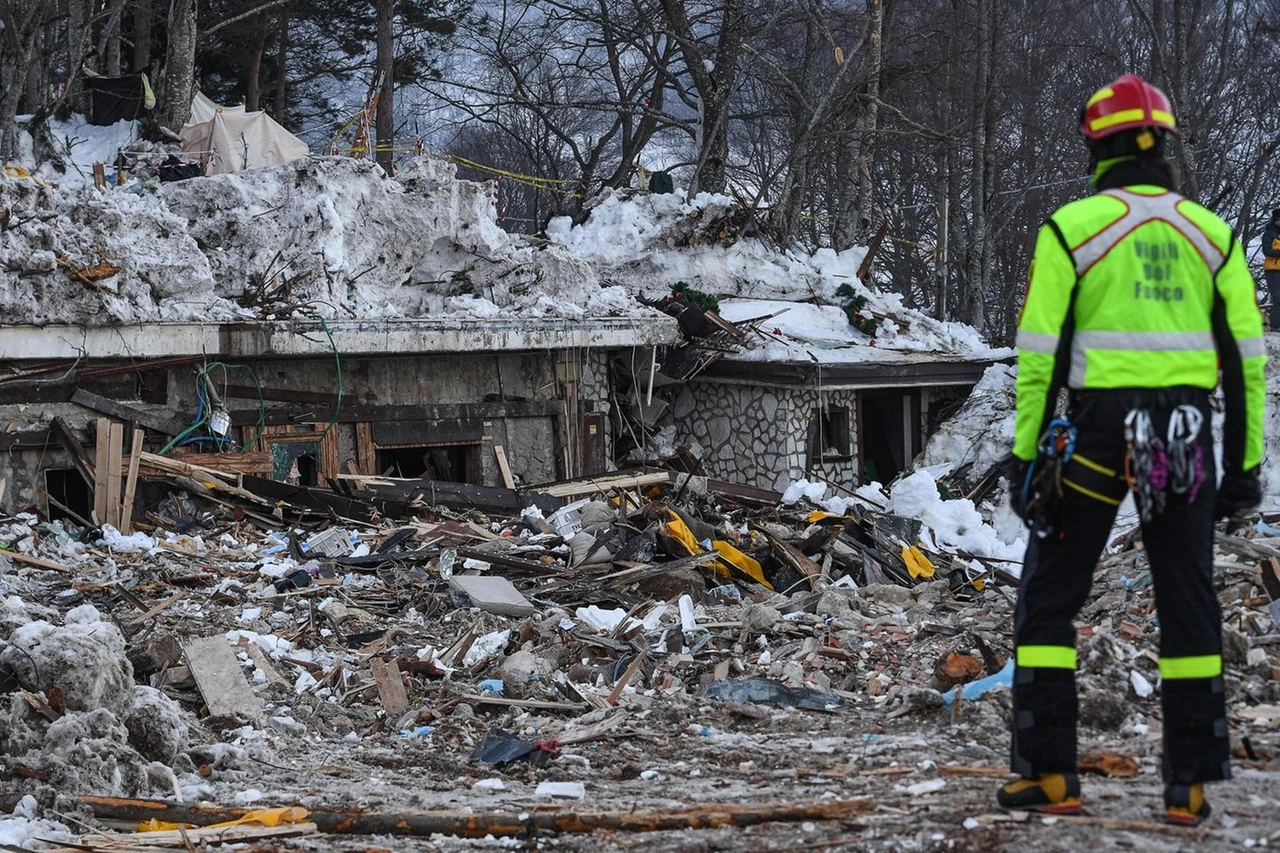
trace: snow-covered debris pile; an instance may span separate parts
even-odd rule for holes
[[[925,545],[932,550],[954,553],[961,550],[976,556],[1001,560],[1021,561],[1026,547],[1025,530],[1021,522],[1011,511],[995,512],[996,507],[987,507],[995,521],[989,522],[972,502],[963,498],[945,499],[940,495],[936,478],[926,470],[919,470],[893,484],[887,507],[890,512],[921,521],[928,536],[921,535]]]
[[[547,236],[593,266],[602,280],[622,285],[634,294],[653,300],[670,295],[677,287],[687,287],[720,297],[720,314],[734,323],[774,315],[761,328],[769,334],[755,337],[737,358],[761,360],[809,360],[816,353],[823,361],[886,358],[884,350],[903,350],[964,357],[1001,358],[1012,352],[991,349],[973,328],[959,323],[943,323],[905,306],[900,295],[865,287],[856,275],[866,253],[861,246],[841,252],[823,248],[811,254],[797,248],[783,251],[739,228],[741,204],[724,196],[700,194],[687,204],[682,194],[642,194],[612,191],[599,199],[584,222],[575,226],[569,217],[554,218],[547,227]],[[854,328],[842,307],[849,299],[836,292],[844,286],[866,302],[861,309],[878,320],[872,335]]]
[[[929,468],[939,475],[958,473],[965,482],[974,483],[1009,455],[1012,449],[1014,436],[1016,392],[1016,367],[1004,364],[996,364],[989,367],[960,408],[938,428],[926,444],[921,461],[922,466]]]
[[[103,620],[93,605],[82,605],[68,612],[61,627],[41,618],[12,627],[0,650],[0,672],[23,689],[10,693],[0,710],[0,752],[5,758],[7,778],[15,763],[26,767],[28,777],[46,780],[60,791],[133,796],[148,793],[173,793],[177,781],[169,766],[187,746],[188,729],[177,703],[154,689],[134,685],[132,667],[125,655],[125,639],[116,626]],[[6,631],[22,620],[30,608],[14,597],[4,603]]]
[[[295,315],[387,319],[435,316],[565,318],[637,316],[652,312],[619,287],[602,287],[589,265],[556,246],[539,247],[499,230],[489,185],[457,180],[454,165],[424,158],[407,164],[393,180],[372,163],[344,158],[314,158],[280,166],[164,184],[156,191],[105,190],[24,180],[0,180],[0,208],[6,211],[9,226],[0,231],[0,306],[9,322],[44,324],[243,319]]]

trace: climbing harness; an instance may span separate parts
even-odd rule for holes
[[[1062,471],[1075,453],[1079,429],[1067,419],[1059,417],[1052,420],[1039,441],[1036,458],[1028,468],[1021,490],[1021,498],[1027,524],[1034,530],[1038,538],[1045,538],[1056,530],[1054,510],[1062,495]]]

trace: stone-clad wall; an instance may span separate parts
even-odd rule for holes
[[[695,442],[703,449],[703,463],[709,477],[769,489],[782,490],[794,479],[805,475],[808,463],[808,441],[811,411],[819,406],[819,392],[815,389],[789,389],[695,380],[679,390],[672,407],[677,429],[677,444]],[[851,487],[857,482],[854,460],[818,464],[817,471],[830,480]],[[851,433],[856,433],[855,391],[823,391],[827,406],[850,409]],[[857,457],[851,434],[851,451]]]

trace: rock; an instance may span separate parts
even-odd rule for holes
[[[877,603],[896,605],[906,605],[914,597],[911,589],[891,584],[870,584],[862,588],[862,596]]]
[[[158,690],[145,686],[135,686],[133,704],[124,721],[129,734],[129,742],[140,754],[149,759],[169,764],[188,746],[188,728],[183,720],[182,712],[177,703]]]
[[[1246,664],[1250,649],[1250,640],[1235,628],[1225,627],[1223,633],[1223,660],[1227,665],[1242,666]]]
[[[1116,731],[1125,723],[1129,713],[1129,704],[1122,694],[1106,690],[1084,689],[1081,693],[1079,708],[1079,720],[1084,725],[1106,731]]]
[[[529,651],[520,650],[507,657],[499,669],[499,676],[509,685],[524,685],[531,681],[538,680],[550,675],[554,670],[553,664]]]
[[[637,584],[638,591],[647,596],[660,600],[669,601],[685,594],[689,594],[697,600],[706,589],[706,583],[702,574],[696,569],[691,567],[671,571],[643,580]]]
[[[781,618],[781,612],[773,607],[756,603],[749,603],[741,609],[739,619],[747,629],[753,633],[763,633],[769,631]]]
[[[857,593],[853,590],[842,588],[831,587],[823,591],[821,598],[817,602],[815,612],[819,615],[840,618],[850,615],[854,613],[853,602],[857,597]]]

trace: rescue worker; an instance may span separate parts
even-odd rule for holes
[[[1270,303],[1268,329],[1274,332],[1280,332],[1280,209],[1271,211],[1271,221],[1264,229],[1262,236],[1262,249],[1264,257],[1264,278],[1268,290]]]
[[[1064,814],[1078,812],[1075,616],[1084,602],[1120,503],[1129,490],[1135,493],[1158,606],[1166,821],[1195,826],[1210,814],[1203,783],[1229,778],[1229,746],[1223,694],[1221,616],[1212,581],[1212,545],[1216,518],[1244,514],[1260,504],[1259,466],[1262,459],[1265,349],[1252,276],[1230,227],[1207,209],[1176,194],[1173,169],[1163,154],[1167,137],[1178,134],[1170,103],[1161,91],[1135,75],[1125,75],[1091,95],[1080,122],[1090,155],[1094,194],[1058,209],[1040,228],[1017,338],[1019,360],[1014,456],[1021,464],[1013,503],[1032,527],[1015,612],[1015,674],[1013,690],[1012,780],[997,792],[1002,807]],[[1210,399],[1221,370],[1226,412],[1222,480],[1217,483],[1210,423]],[[1054,419],[1060,389],[1068,390],[1065,418]]]

